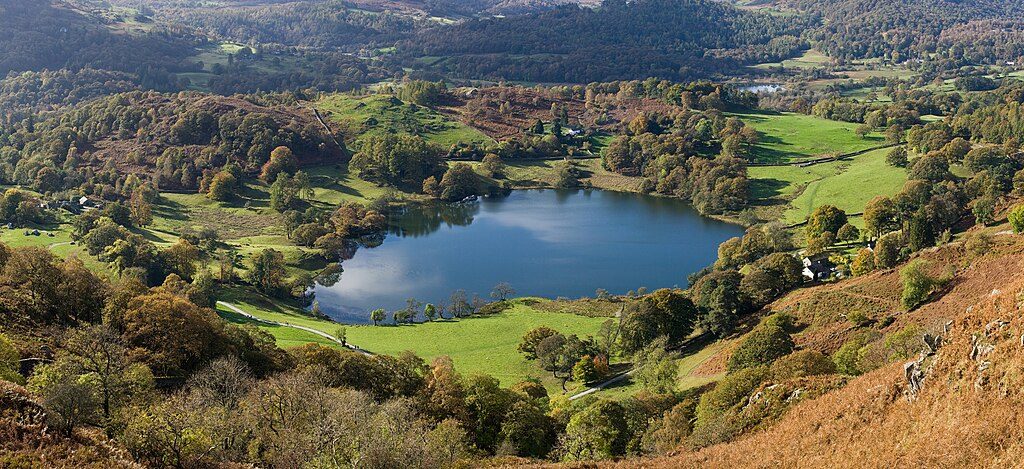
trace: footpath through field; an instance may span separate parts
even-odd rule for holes
[[[581,398],[599,391],[610,385],[620,381],[632,374],[633,370],[631,369],[616,376],[604,382],[569,397],[569,401]]]
[[[373,355],[373,353],[341,340],[335,336],[319,330],[303,326],[262,319],[252,315],[229,303],[222,301],[217,301],[216,303],[225,307],[236,313],[256,322],[272,325],[294,328],[318,335],[328,339],[342,346],[357,352],[367,355]]]

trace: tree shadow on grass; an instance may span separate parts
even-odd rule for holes
[[[768,205],[777,205],[784,202],[776,199],[782,195],[782,191],[790,185],[787,181],[771,178],[759,179],[751,179],[749,182],[749,192],[751,200],[751,205],[767,206]]]

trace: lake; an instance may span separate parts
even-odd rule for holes
[[[600,287],[616,295],[640,288],[686,287],[688,275],[716,261],[718,244],[743,232],[742,227],[700,216],[690,205],[679,200],[644,195],[593,190],[514,190],[508,196],[485,198],[473,203],[414,207],[392,218],[390,231],[378,247],[358,249],[352,258],[342,262],[343,271],[331,286],[317,285],[315,291],[321,310],[336,320],[348,323],[369,323],[368,312],[379,307],[391,311],[403,308],[408,297],[423,302],[446,302],[453,291],[463,289],[471,299],[475,293],[487,300],[493,287],[500,282],[510,283],[518,296],[569,297],[593,296]]]

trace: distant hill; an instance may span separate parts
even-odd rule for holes
[[[771,15],[741,10],[723,3],[703,0],[640,0],[632,2],[609,0],[596,10],[575,5],[562,6],[545,12],[507,18],[470,20],[454,26],[432,28],[401,44],[401,53],[410,58],[442,57],[429,68],[461,77],[552,82],[583,82],[654,77],[683,80],[733,71],[742,65],[787,57],[805,45],[796,37],[802,30],[802,18],[782,19]]]
[[[0,78],[12,71],[34,71],[65,68],[75,70],[86,68],[111,70],[131,73],[142,83],[149,87],[167,89],[176,87],[175,79],[170,73],[190,70],[190,66],[182,60],[192,52],[196,43],[194,38],[178,35],[169,30],[162,30],[149,34],[118,34],[104,26],[100,19],[91,17],[67,3],[47,0],[0,0]]]
[[[1024,36],[1021,19],[1024,14],[1024,4],[1016,1],[994,0],[774,0],[774,6],[800,11],[822,18],[822,25],[811,32],[810,36],[819,43],[815,46],[834,58],[848,59],[885,57],[898,61],[929,57],[933,54],[954,59],[967,59],[973,62],[992,62],[1000,60],[1012,60],[1024,55]]]

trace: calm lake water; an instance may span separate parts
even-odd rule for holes
[[[593,296],[599,287],[619,295],[643,286],[651,289],[686,285],[688,275],[714,262],[719,243],[744,232],[741,227],[702,217],[683,201],[642,195],[590,190],[516,190],[506,197],[485,198],[476,203],[417,207],[392,219],[392,229],[380,246],[360,249],[342,264],[343,272],[332,286],[317,285],[316,296],[322,310],[337,320],[349,323],[367,323],[370,310],[383,307],[389,311],[403,308],[408,297],[424,302],[446,302],[453,291],[461,289],[486,299],[495,284],[507,281],[520,296],[569,297]]]

